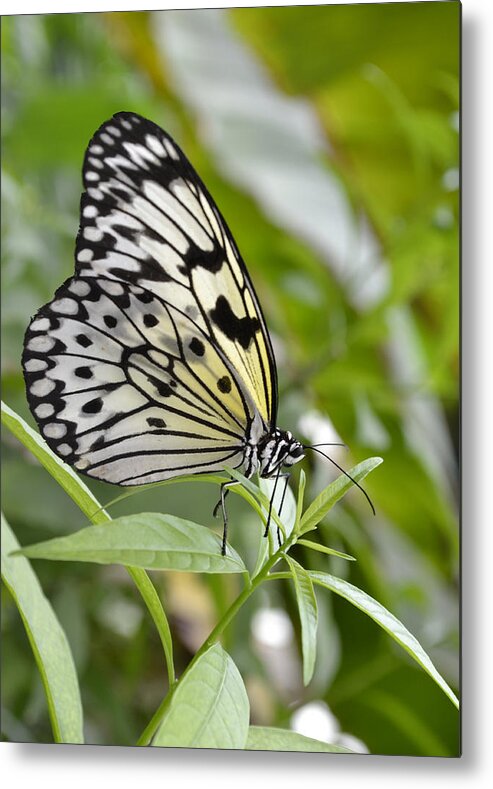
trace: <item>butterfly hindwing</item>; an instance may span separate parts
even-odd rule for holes
[[[58,454],[84,473],[119,484],[139,484],[189,472],[219,470],[224,462],[240,465],[246,416],[241,391],[214,347],[206,343],[189,319],[139,286],[100,278],[73,277],[59,289],[54,300],[40,311],[28,329],[23,360],[27,391],[31,408],[47,441]]]

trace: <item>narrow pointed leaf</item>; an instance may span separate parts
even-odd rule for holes
[[[226,465],[224,466],[226,473],[236,480],[254,496],[265,505],[266,503],[268,506],[268,500],[265,495],[261,490],[259,486],[254,483],[252,479],[246,477],[236,469],[235,469]]]
[[[83,743],[82,720],[82,708],[76,671],[70,647],[64,632],[50,604],[44,595],[38,580],[27,559],[21,557],[11,558],[10,554],[20,547],[16,538],[2,513],[1,520],[1,530],[2,552],[1,565],[2,577],[15,602],[20,614],[40,672],[47,700],[49,713],[55,741],[61,743]]]
[[[93,525],[67,536],[50,540],[24,548],[20,553],[31,558],[72,561],[85,561],[103,564],[119,564],[156,570],[179,570],[191,572],[222,573],[245,572],[245,567],[239,555],[228,546],[226,556],[221,556],[221,542],[219,537],[205,527],[177,517],[156,513],[142,513],[116,519],[105,525]]]
[[[303,567],[290,557],[286,556],[293,578],[300,617],[303,663],[303,679],[305,686],[308,685],[313,675],[316,655],[318,614],[317,603],[310,575]]]
[[[281,531],[281,538],[289,536],[294,528],[296,517],[296,503],[292,489],[288,484],[284,493],[286,483],[286,479],[279,479],[277,486],[274,478],[260,480],[261,489],[269,503],[269,505],[272,498],[272,516],[273,522],[271,525],[274,530],[277,515],[283,526],[284,532]],[[268,508],[263,507],[264,515],[267,519],[268,512]],[[281,514],[278,513],[281,508]]]
[[[350,749],[311,738],[294,731],[274,727],[250,726],[246,746],[246,750],[277,751],[290,751],[342,753],[354,753]]]
[[[304,499],[304,495],[306,483],[306,477],[302,468],[300,473],[298,493],[296,509],[296,516],[295,529],[298,530],[300,525],[302,515],[302,511]]]
[[[109,517],[89,489],[71,468],[55,455],[41,436],[28,425],[24,420],[2,401],[1,408],[1,414],[2,422],[16,437],[39,461],[86,515],[95,523],[108,522]]]
[[[264,536],[264,529],[263,529],[259,539],[257,555],[255,566],[253,570],[251,575],[252,579],[256,577],[261,570],[268,558],[269,554],[269,538]]]
[[[326,554],[336,556],[336,557],[351,561],[356,561],[355,557],[345,553],[330,548],[322,544],[314,542],[309,540],[304,539],[300,539],[296,542],[310,549]]]
[[[152,743],[156,746],[206,748],[244,749],[248,733],[249,717],[249,703],[243,681],[234,662],[219,644],[215,644],[203,654],[181,680],[173,694],[169,707]]]
[[[310,571],[309,575],[314,582],[331,590],[347,600],[369,616],[391,635],[393,639],[405,649],[430,676],[449,698],[455,706],[459,709],[459,701],[447,683],[436,669],[428,655],[417,640],[398,619],[385,608],[365,592],[344,580],[325,573]]]
[[[312,503],[305,512],[301,520],[300,529],[300,533],[305,533],[315,528],[339,499],[349,490],[355,485],[345,474],[341,474],[338,478],[321,492]],[[366,460],[351,469],[348,473],[356,482],[360,482],[372,471],[384,461],[379,457],[374,457]]]
[[[54,454],[40,435],[30,428],[24,420],[2,401],[1,406],[1,414],[2,422],[31,453],[37,458],[50,474],[73,500],[90,521],[95,524],[107,524],[111,523],[111,518],[82,480],[76,475],[74,471]],[[170,685],[174,680],[173,655],[171,636],[168,622],[157,592],[144,570],[135,567],[127,569],[144,600],[159,633],[164,650]]]

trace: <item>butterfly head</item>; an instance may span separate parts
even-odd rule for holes
[[[277,428],[267,434],[259,444],[259,455],[258,453],[260,475],[265,478],[269,477],[277,471],[283,466],[289,467],[301,460],[304,456],[304,446],[288,431],[284,431]]]

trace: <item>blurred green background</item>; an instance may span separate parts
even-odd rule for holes
[[[332,453],[346,468],[369,455],[381,455],[386,461],[366,482],[378,514],[374,519],[362,495],[354,490],[328,517],[320,535],[327,544],[357,556],[355,564],[299,553],[299,561],[350,579],[404,621],[454,688],[459,681],[458,536],[459,219],[459,3],[453,2],[8,17],[2,19],[2,398],[33,425],[25,399],[20,363],[23,334],[31,316],[72,272],[84,149],[94,130],[116,110],[133,110],[153,119],[175,137],[206,183],[231,228],[251,274],[272,333],[280,379],[280,425],[307,441],[344,440],[351,449]],[[226,635],[226,644],[246,681],[254,723],[290,727],[309,721],[307,733],[375,753],[454,756],[459,752],[459,716],[446,697],[375,624],[343,601],[317,591],[320,608],[319,647],[315,677],[307,689],[302,686],[296,609],[288,585],[271,584],[244,610]],[[124,570],[93,565],[36,562],[35,570],[67,633],[79,671],[88,743],[134,743],[167,689],[159,641]],[[10,434],[2,432],[3,508],[22,545],[74,531],[84,525],[83,515]],[[5,739],[49,742],[52,738],[42,687],[16,607],[3,589],[2,734]],[[238,578],[153,574],[172,624],[179,672],[237,591]],[[218,495],[209,485],[173,486],[135,496],[111,509],[114,515],[142,511],[172,512],[217,528],[211,512]],[[248,558],[260,531],[251,512],[236,501],[230,501],[230,539],[238,551]],[[309,501],[334,475],[330,464],[312,456],[305,461]],[[120,493],[116,487],[89,483],[98,498],[105,503]]]

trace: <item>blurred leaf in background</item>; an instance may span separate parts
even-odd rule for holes
[[[361,494],[354,490],[328,517],[323,528],[326,543],[357,558],[351,564],[335,556],[311,555],[310,568],[346,577],[395,613],[416,635],[450,685],[458,685],[458,575],[459,121],[459,3],[445,2],[10,17],[2,19],[2,398],[30,422],[20,367],[23,334],[32,314],[72,272],[84,149],[94,130],[116,110],[133,110],[153,119],[176,138],[209,188],[233,232],[256,287],[273,338],[280,377],[280,424],[311,443],[344,440],[351,451],[334,450],[332,458],[346,467],[371,454],[383,455],[386,464],[367,483],[378,514],[373,518]],[[343,601],[318,592],[318,655],[312,682],[303,688],[300,627],[292,590],[275,583],[246,606],[227,634],[225,646],[238,665],[249,693],[253,724],[295,728],[320,740],[331,725],[341,744],[387,754],[458,755],[458,714],[428,679],[366,618]],[[135,740],[163,694],[158,638],[141,612],[124,573],[115,568],[75,564],[36,565],[43,588],[67,633],[78,669],[88,742],[127,743]],[[6,516],[22,545],[73,532],[85,525],[81,514],[6,431],[2,438],[3,503]],[[12,601],[3,590],[3,737],[50,742],[49,722],[36,669]],[[237,578],[155,574],[154,578],[172,621],[177,667],[183,667],[237,590]],[[218,494],[211,487],[180,485],[137,494],[112,507],[112,516],[157,510],[214,526],[211,513]],[[259,526],[243,502],[231,503],[231,537],[237,551],[249,563]],[[322,458],[308,457],[307,503],[328,482],[333,470]],[[119,489],[89,482],[103,503],[117,497]],[[269,612],[276,612],[278,639],[259,625]],[[313,717],[313,700],[322,699]]]

